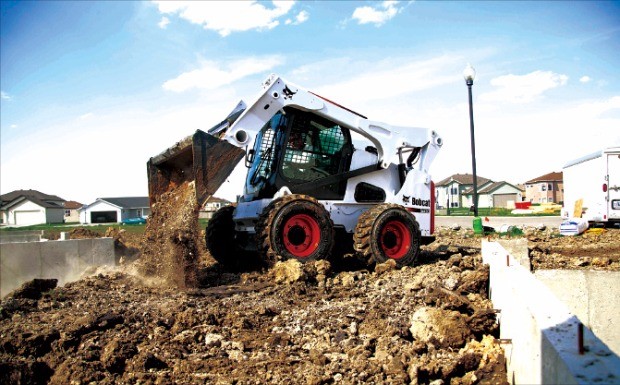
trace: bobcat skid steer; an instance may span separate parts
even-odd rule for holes
[[[224,266],[242,268],[248,255],[257,255],[268,265],[280,260],[293,258],[303,262],[330,257],[338,233],[363,258],[381,263],[393,258],[399,266],[413,264],[418,256],[420,245],[434,241],[434,186],[428,170],[443,142],[435,131],[421,128],[391,126],[370,119],[272,74],[263,83],[263,90],[251,105],[240,104],[226,119],[205,133],[200,131],[148,161],[149,192],[152,205],[165,191],[170,191],[185,181],[195,181],[198,203],[202,204],[215,192],[243,157],[248,170],[242,195],[234,206],[223,207],[214,214],[206,229],[206,244],[212,256]]]

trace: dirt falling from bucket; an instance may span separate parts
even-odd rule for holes
[[[148,220],[142,245],[142,251],[139,266],[139,271],[144,277],[153,279],[165,285],[184,288],[197,286],[196,269],[199,257],[198,204],[196,200],[195,186],[194,182],[185,182],[172,191],[161,195],[159,201],[152,206],[152,211]]]

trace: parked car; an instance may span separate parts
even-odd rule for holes
[[[145,224],[146,222],[146,218],[144,217],[139,217],[135,218],[129,218],[125,219],[121,222],[123,225],[128,224]]]

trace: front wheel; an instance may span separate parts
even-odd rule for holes
[[[420,234],[419,225],[415,217],[402,206],[394,204],[380,204],[369,209],[359,217],[354,234],[354,247],[357,253],[361,255],[367,260],[373,259],[379,264],[391,259],[395,260],[398,266],[413,265],[417,259],[420,247]]]
[[[272,264],[279,260],[296,259],[302,262],[326,258],[330,254],[334,244],[334,232],[333,223],[326,209],[315,199],[306,195],[292,194],[275,200],[266,207],[261,215],[256,230],[259,250],[268,264]]]

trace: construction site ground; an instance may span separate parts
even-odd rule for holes
[[[560,237],[556,229],[523,228],[523,234],[491,234],[475,237],[470,229],[444,227],[437,230],[437,241],[423,248],[417,266],[398,269],[391,263],[370,266],[348,254],[338,260],[313,262],[303,265],[294,261],[281,262],[272,267],[240,272],[224,271],[204,250],[204,240],[196,246],[200,254],[192,259],[196,272],[190,283],[161,279],[147,272],[141,260],[143,251],[149,249],[152,257],[166,259],[174,250],[154,247],[149,237],[116,230],[101,235],[80,227],[71,232],[71,238],[114,236],[119,265],[87,271],[82,279],[59,288],[50,280],[32,280],[2,300],[0,311],[0,383],[45,384],[133,383],[148,384],[261,384],[266,383],[315,384],[417,383],[432,384],[507,384],[505,365],[492,303],[487,299],[488,268],[481,263],[480,240],[527,236],[533,268],[620,270],[620,230],[597,231],[573,237]],[[185,239],[177,230],[174,239]],[[195,235],[201,240],[205,231]]]

